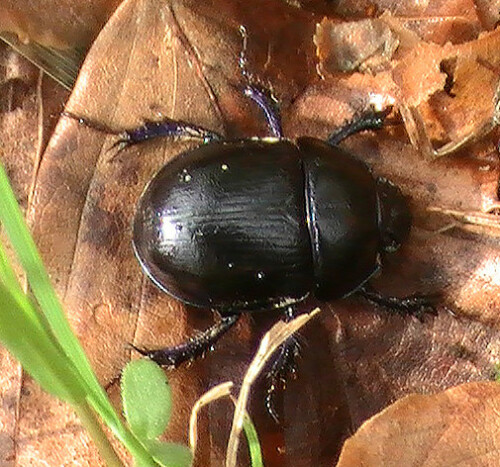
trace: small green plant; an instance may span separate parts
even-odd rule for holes
[[[192,459],[191,450],[182,445],[160,441],[157,439],[165,430],[170,419],[172,402],[171,401],[171,390],[164,372],[157,364],[149,360],[142,359],[129,362],[123,371],[121,383],[121,393],[125,417],[130,428],[135,435],[148,449],[153,458],[162,465],[185,467],[191,465]]]

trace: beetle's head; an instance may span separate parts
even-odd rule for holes
[[[378,209],[378,222],[383,251],[392,252],[398,249],[401,244],[406,240],[409,234],[412,220],[407,200],[404,196],[399,188],[387,179],[380,177],[377,181]]]

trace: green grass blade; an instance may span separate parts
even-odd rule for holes
[[[109,412],[109,416],[114,417],[119,424],[118,418],[112,409],[106,396],[95,376],[84,352],[72,331],[49,279],[33,240],[27,228],[4,169],[0,165],[0,220],[25,272],[32,291],[56,338],[66,354],[70,358],[81,375],[93,397]]]
[[[23,312],[23,319],[27,319],[31,321],[33,325],[37,326],[41,332],[47,332],[47,328],[46,324],[42,319],[40,315],[36,310],[34,305],[27,295],[25,294],[16,278],[14,271],[5,252],[1,243],[0,244],[0,282],[4,285]]]
[[[25,318],[26,314],[3,283],[0,283],[0,340],[42,387],[44,389],[62,399],[75,404],[85,399],[86,394],[81,384],[79,375],[73,369],[72,363],[60,350],[46,333],[44,329],[39,327],[37,323]]]
[[[0,280],[8,289],[15,290],[23,295],[24,294],[21,288],[7,256],[2,247],[0,250]]]
[[[252,467],[263,467],[263,463],[262,454],[257,432],[255,426],[248,415],[245,415],[243,424],[243,428],[247,441],[249,449],[250,458]]]

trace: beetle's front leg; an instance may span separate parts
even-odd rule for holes
[[[371,285],[366,284],[355,292],[372,303],[383,306],[390,311],[405,315],[412,315],[422,321],[425,314],[437,315],[435,304],[440,294],[416,294],[404,297],[384,296],[372,287]]]
[[[186,342],[176,346],[162,349],[152,350],[148,350],[132,346],[137,351],[143,355],[151,359],[161,366],[171,368],[175,368],[185,362],[192,361],[205,355],[208,351],[212,350],[217,341],[235,324],[239,318],[239,314],[224,316],[214,325],[205,331],[193,337]]]
[[[187,138],[198,139],[205,143],[222,139],[221,135],[211,130],[182,121],[167,118],[157,121],[145,121],[143,125],[133,129],[121,130],[114,129],[100,123],[84,117],[78,116],[65,110],[61,115],[76,120],[82,125],[107,134],[117,135],[120,138],[112,145],[110,149],[117,148],[119,152],[129,146],[134,145],[150,140],[162,137],[171,138]]]
[[[278,355],[267,375],[267,381],[268,385],[265,400],[265,406],[267,411],[274,421],[279,424],[280,420],[276,408],[276,397],[278,393],[286,388],[286,384],[290,377],[295,375],[297,370],[296,359],[298,357],[300,348],[299,342],[295,336],[291,336],[280,346]],[[285,312],[284,320],[287,322],[296,317],[296,310],[292,307],[288,307]]]
[[[126,147],[161,137],[174,138],[190,138],[199,139],[206,143],[222,139],[221,135],[200,126],[196,126],[182,121],[178,121],[170,119],[164,119],[160,121],[147,121],[140,127],[122,132],[120,139],[113,144],[112,148],[118,147],[120,150]]]
[[[377,110],[373,109],[366,111],[333,132],[327,139],[329,145],[336,146],[348,137],[365,130],[375,130],[380,129],[384,126],[387,115],[392,111],[392,107],[389,106],[383,110]]]

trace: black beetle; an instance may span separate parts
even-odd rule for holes
[[[205,144],[181,154],[164,166],[149,183],[140,198],[133,225],[133,243],[135,252],[144,271],[159,288],[187,304],[219,311],[222,317],[217,324],[183,344],[171,348],[155,350],[136,349],[164,366],[176,366],[203,354],[234,324],[243,311],[283,309],[286,321],[294,316],[296,304],[312,293],[320,300],[332,300],[357,292],[374,302],[419,316],[426,309],[433,310],[426,297],[416,295],[400,299],[382,296],[368,286],[367,281],[380,269],[383,253],[395,251],[410,233],[411,217],[407,203],[399,188],[384,178],[376,178],[364,163],[338,146],[343,139],[362,130],[381,128],[390,109],[382,111],[371,110],[333,133],[326,142],[311,137],[301,137],[294,141],[284,138],[274,98],[269,91],[252,83],[245,66],[246,35],[240,65],[248,84],[243,92],[263,109],[273,137],[227,141],[212,131],[181,121],[146,122],[142,127],[124,132],[116,144],[127,146],[160,136],[200,138]],[[270,382],[266,403],[270,414],[276,419],[273,398],[276,387],[284,384],[287,374],[294,371],[293,359],[297,352],[297,342],[291,338],[283,347],[269,374]],[[66,113],[84,124],[106,131],[102,126]]]
[[[342,297],[358,289],[379,269],[381,252],[395,250],[406,238],[410,229],[410,217],[406,201],[398,188],[383,178],[375,179],[363,163],[338,147],[333,147],[318,139],[303,137],[294,142],[280,139],[225,141],[207,144],[182,154],[163,167],[150,182],[139,201],[133,227],[134,248],[143,269],[158,287],[187,304],[221,311],[223,315],[233,311],[280,308],[302,300],[312,292],[318,299],[329,300]]]
[[[285,310],[285,319],[292,319],[295,310],[293,306],[312,293],[320,300],[338,299],[359,290],[372,301],[420,315],[428,300],[418,296],[399,299],[384,297],[363,285],[380,269],[382,254],[396,250],[409,234],[411,219],[407,203],[399,188],[384,178],[375,178],[365,164],[339,147],[314,138],[302,137],[293,142],[280,137],[226,141],[214,137],[211,142],[181,154],[164,166],[149,183],[139,200],[133,225],[133,246],[143,269],[159,288],[187,304],[219,311],[222,319],[207,331],[176,347],[157,350],[136,349],[164,366],[176,366],[203,354],[236,322],[242,311],[278,309]],[[287,374],[295,371],[293,359],[298,353],[296,340],[291,339],[282,349],[268,376],[270,380],[266,402],[269,413],[277,421],[273,398],[277,386],[284,386]],[[379,126],[386,113],[370,112],[335,135]],[[129,144],[141,141],[136,130],[127,134],[124,140]],[[167,122],[167,126],[178,134],[178,122]],[[200,133],[207,130],[191,127]]]

